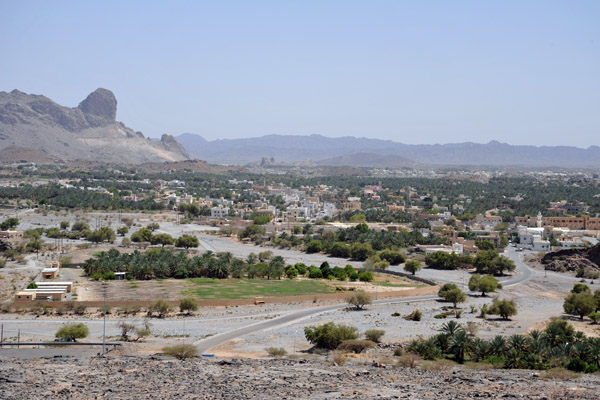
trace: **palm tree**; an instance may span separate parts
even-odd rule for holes
[[[504,337],[500,335],[496,335],[489,343],[490,349],[489,348],[490,354],[497,356],[501,356],[505,353],[507,345],[506,346],[506,341]]]
[[[454,335],[450,337],[449,342],[449,351],[453,354],[456,361],[461,364],[464,363],[465,357],[472,351],[473,347],[473,341],[464,330],[458,330]]]
[[[448,335],[448,336],[452,336],[458,332],[460,331],[464,331],[460,324],[456,323],[456,322],[452,320],[442,325],[440,331]]]
[[[474,361],[479,362],[487,358],[489,354],[490,347],[488,343],[488,342],[485,341],[478,338],[473,341],[473,348],[472,352],[474,357]]]

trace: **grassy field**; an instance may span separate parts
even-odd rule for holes
[[[252,298],[257,296],[270,297],[295,296],[330,293],[335,291],[322,282],[311,280],[264,280],[242,279],[225,279],[221,280],[202,278],[192,278],[187,280],[192,285],[181,294],[188,296],[190,295],[199,297],[201,299],[243,299]]]

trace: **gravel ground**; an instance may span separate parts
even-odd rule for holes
[[[540,379],[544,374],[518,370],[474,370],[455,367],[435,370],[431,369],[399,368],[370,362],[337,366],[325,361],[277,359],[269,360],[216,360],[198,359],[184,362],[156,357],[112,357],[107,360],[97,359],[76,361],[62,358],[29,361],[11,360],[0,365],[0,397],[7,400],[18,399],[129,399],[133,398],[212,399],[431,399],[438,400],[488,398],[554,399],[597,399],[600,394],[600,376],[586,375],[573,380]]]

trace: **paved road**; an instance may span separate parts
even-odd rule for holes
[[[283,326],[314,315],[346,307],[346,304],[338,304],[336,305],[305,309],[280,317],[250,325],[197,341],[196,344],[200,353],[205,353],[211,348],[233,339],[264,330]],[[526,265],[522,260],[522,253],[516,252],[510,247],[505,253],[505,255],[515,261],[517,274],[502,281],[504,287],[509,287],[521,284],[529,280],[534,275],[534,271]],[[438,295],[430,295],[428,296],[423,296],[399,299],[390,299],[375,301],[374,304],[404,303],[420,301],[426,301],[436,299]]]
[[[535,272],[523,262],[523,255],[529,253],[523,252],[516,252],[516,248],[509,246],[505,250],[504,255],[509,258],[515,262],[517,274],[507,279],[501,280],[503,287],[509,287],[518,285],[527,281],[533,277]]]
[[[195,343],[198,349],[199,353],[204,353],[214,347],[230,340],[260,331],[283,326],[303,319],[308,317],[335,310],[347,307],[347,304],[336,304],[327,306],[305,309],[276,318],[264,321],[227,332],[200,340]],[[379,304],[390,304],[409,303],[432,300],[439,296],[434,295],[406,298],[377,300],[372,303]]]

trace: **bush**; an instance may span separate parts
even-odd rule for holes
[[[384,330],[376,329],[372,329],[365,331],[365,338],[369,341],[371,341],[375,343],[380,343],[380,339],[384,336],[385,332]]]
[[[287,355],[287,351],[283,348],[269,347],[264,350],[271,356],[276,357],[282,357],[286,355]]]
[[[330,322],[319,326],[309,326],[304,329],[306,339],[318,348],[330,350],[336,349],[343,341],[357,339],[359,336],[357,328]]]
[[[355,339],[351,340],[346,340],[341,343],[336,349],[346,352],[351,352],[356,354],[361,353],[366,350],[374,347],[377,345],[373,341],[369,340],[362,340]]]
[[[323,249],[323,245],[321,241],[317,240],[313,240],[307,245],[306,252],[310,254],[313,253],[320,253]]]
[[[323,278],[323,275],[320,269],[316,267],[312,266],[311,266],[308,271],[308,274],[309,278],[314,279],[318,279]]]
[[[148,309],[148,313],[151,315],[156,312],[160,318],[163,318],[170,310],[170,304],[166,301],[163,299],[158,299],[150,305]]]
[[[187,311],[189,316],[192,311],[196,311],[198,308],[198,302],[195,298],[189,297],[187,297],[180,300],[180,311],[182,312]]]
[[[372,300],[370,295],[363,291],[360,291],[355,293],[348,296],[346,300],[348,304],[354,306],[354,309],[359,310],[364,309],[366,305],[372,304]]]
[[[84,338],[89,335],[89,329],[85,324],[81,323],[67,323],[58,330],[55,335],[56,338],[65,339],[76,341],[76,339]]]
[[[500,315],[502,319],[508,320],[512,316],[516,315],[517,313],[516,305],[514,301],[505,299],[501,300],[497,297],[495,297],[492,304],[489,308],[487,312],[493,315]]]
[[[420,310],[416,309],[410,314],[403,318],[409,321],[421,321],[422,317],[422,313]]]
[[[36,283],[34,282],[32,282],[27,285],[27,289],[37,289],[38,287]]]
[[[415,275],[417,271],[421,270],[421,264],[418,260],[414,260],[413,259],[406,261],[404,268],[405,271],[410,273],[413,275]]]
[[[448,283],[443,285],[438,292],[438,295],[444,299],[445,301],[453,303],[455,309],[457,304],[465,301],[466,297],[465,293],[461,290],[454,284]]]
[[[370,271],[361,271],[358,277],[361,282],[370,282],[374,280],[374,274]]]
[[[163,347],[162,350],[163,354],[169,356],[174,357],[180,360],[184,360],[190,358],[197,357],[197,347],[191,344],[178,344],[180,345],[169,346]]]

